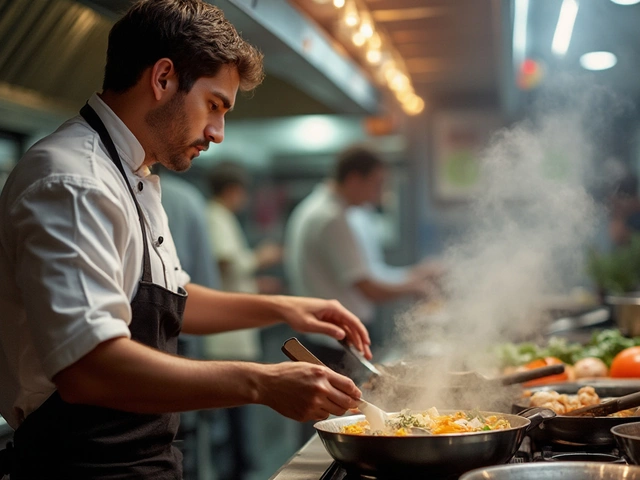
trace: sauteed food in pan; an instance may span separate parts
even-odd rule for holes
[[[458,411],[447,414],[440,414],[435,407],[423,412],[412,413],[408,410],[404,410],[397,414],[392,415],[386,422],[386,428],[381,431],[371,431],[368,421],[364,420],[341,427],[341,433],[361,435],[404,436],[410,435],[417,431],[422,435],[435,435],[476,432],[506,429],[511,428],[510,422],[502,416],[496,415],[484,415],[479,412],[470,412]]]
[[[549,408],[561,416],[575,410],[592,405],[597,405],[610,399],[601,398],[592,386],[584,386],[578,390],[576,394],[561,394],[555,390],[538,391],[532,394],[529,401],[530,407],[538,407]],[[615,417],[629,417],[636,414],[636,408],[618,411],[610,416]]]

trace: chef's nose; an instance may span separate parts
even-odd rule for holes
[[[224,138],[224,122],[218,125],[214,124],[210,124],[206,127],[205,131],[205,135],[208,140],[214,143],[221,143]]]

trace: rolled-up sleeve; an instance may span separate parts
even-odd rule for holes
[[[61,370],[77,361],[103,341],[118,337],[130,337],[129,324],[131,317],[130,301],[123,288],[123,268],[131,259],[122,257],[130,237],[127,231],[127,213],[123,210],[120,199],[102,190],[90,179],[82,177],[60,176],[57,180],[33,184],[15,203],[10,215],[14,229],[16,270],[17,282],[26,310],[27,329],[31,336],[44,371],[49,379]]]

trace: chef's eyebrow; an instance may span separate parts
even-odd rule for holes
[[[222,101],[224,108],[228,111],[232,111],[234,107],[231,103],[228,97],[224,94],[218,91],[212,91],[212,94],[216,96]]]

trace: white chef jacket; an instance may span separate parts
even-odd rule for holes
[[[237,217],[226,207],[215,200],[211,200],[208,205],[208,218],[212,243],[211,247],[217,259],[226,262],[228,268],[221,270],[220,275],[223,290],[233,292],[258,293],[258,287],[255,278],[256,271],[258,266],[256,255],[249,246]],[[205,340],[205,354],[211,359],[257,360],[261,353],[259,329],[254,328],[228,332],[207,336]]]
[[[336,299],[365,323],[372,321],[374,313],[374,304],[355,287],[356,282],[373,277],[361,247],[349,226],[346,216],[349,207],[340,199],[327,184],[321,184],[293,210],[286,229],[285,267],[294,295],[311,296],[329,299]]]
[[[53,376],[85,355],[102,342],[117,337],[130,337],[131,303],[141,278],[143,246],[137,211],[121,174],[111,160],[97,133],[91,129],[80,115],[66,122],[55,132],[35,144],[18,163],[6,183],[0,197],[0,358],[0,412],[14,429],[54,392]],[[103,121],[119,152],[125,171],[143,212],[147,230],[153,281],[175,292],[190,280],[181,268],[161,203],[159,178],[141,165],[146,154],[135,136],[108,106],[95,93],[88,101]]]

